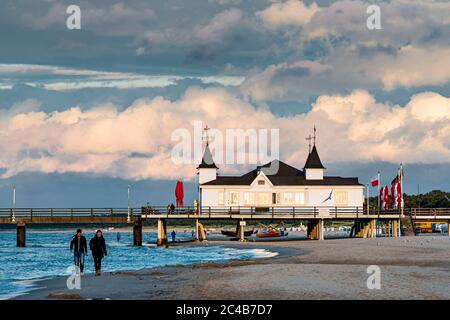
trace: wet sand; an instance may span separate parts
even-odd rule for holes
[[[426,236],[415,237],[363,239],[333,239],[322,241],[287,241],[238,243],[229,241],[212,241],[201,243],[189,243],[177,244],[182,246],[195,245],[203,246],[220,245],[243,248],[258,248],[280,253],[275,257],[225,263],[207,263],[184,266],[174,266],[127,272],[106,273],[99,277],[88,275],[82,278],[82,290],[67,290],[65,276],[38,282],[39,289],[14,299],[189,299],[364,299],[450,299],[450,236]],[[380,266],[381,276],[381,290],[368,290],[367,285],[367,268],[370,264]]]

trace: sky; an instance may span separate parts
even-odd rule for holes
[[[434,0],[349,1],[199,0],[150,1],[146,0],[112,1],[0,0],[0,207],[10,207],[12,184],[17,188],[17,207],[61,207],[74,206],[127,207],[127,186],[132,185],[131,205],[140,206],[148,202],[161,205],[173,202],[176,179],[184,179],[186,190],[186,203],[192,203],[196,193],[196,168],[200,154],[191,157],[191,164],[173,162],[174,133],[181,129],[193,133],[198,122],[222,133],[230,129],[252,130],[279,129],[279,159],[302,169],[308,153],[307,136],[317,127],[316,144],[327,174],[358,177],[364,184],[380,170],[383,185],[392,181],[400,163],[404,164],[405,179],[404,186],[407,193],[425,192],[435,189],[450,190],[450,2]],[[81,29],[67,29],[67,7],[74,4],[81,9]],[[380,9],[381,29],[369,29],[367,8],[375,3]],[[245,173],[252,165],[219,165],[220,174]]]

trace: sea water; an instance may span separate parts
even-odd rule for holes
[[[20,248],[16,247],[16,235],[15,231],[0,231],[0,299],[7,299],[24,293],[31,290],[35,287],[33,280],[68,274],[68,270],[73,264],[73,255],[69,249],[70,241],[75,232],[71,231],[39,231],[27,230],[26,239],[26,247]],[[225,261],[233,259],[249,259],[272,256],[277,254],[265,250],[255,249],[237,249],[224,246],[180,246],[165,248],[148,245],[156,242],[156,233],[143,233],[144,239],[144,244],[141,248],[132,246],[133,241],[131,232],[120,232],[120,242],[117,238],[117,232],[113,231],[109,232],[103,232],[106,242],[108,255],[102,262],[102,271],[134,270],[167,265],[184,264],[190,264],[198,262],[212,262]],[[88,255],[85,259],[85,273],[92,273],[94,268],[92,257],[88,249]],[[177,240],[189,240],[191,235],[187,233],[177,236]],[[94,235],[94,231],[84,233],[88,243]]]

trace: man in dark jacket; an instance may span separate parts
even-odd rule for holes
[[[104,238],[101,230],[97,230],[96,234],[94,236],[90,241],[90,249],[91,249],[94,261],[96,276],[100,276],[101,274],[101,261],[103,257],[107,255],[105,239]]]
[[[82,235],[82,231],[81,229],[77,229],[76,233],[73,237],[70,243],[70,249],[74,254],[74,259],[75,267],[76,265],[79,269],[81,277],[83,275],[84,267],[84,258],[87,254],[87,247],[86,238]]]

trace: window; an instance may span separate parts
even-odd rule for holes
[[[280,194],[278,193],[272,193],[272,204],[276,204],[280,203]]]
[[[303,192],[297,192],[297,194],[296,192],[294,196],[295,198],[295,204],[304,204],[305,202],[305,197]]]
[[[223,207],[224,203],[224,193],[223,191],[219,191],[218,194],[218,205],[222,205]]]
[[[283,204],[292,204],[294,199],[293,198],[293,194],[291,193],[283,193]]]
[[[244,192],[244,205],[254,205],[255,203],[255,194],[252,192]]]
[[[233,205],[239,205],[239,193],[237,192],[230,192],[230,204]]]
[[[335,194],[335,206],[348,206],[348,193],[345,191],[336,191]]]
[[[258,193],[258,205],[262,206],[265,205],[270,205],[270,193]]]
[[[258,180],[258,185],[265,185],[265,181],[263,180]]]

